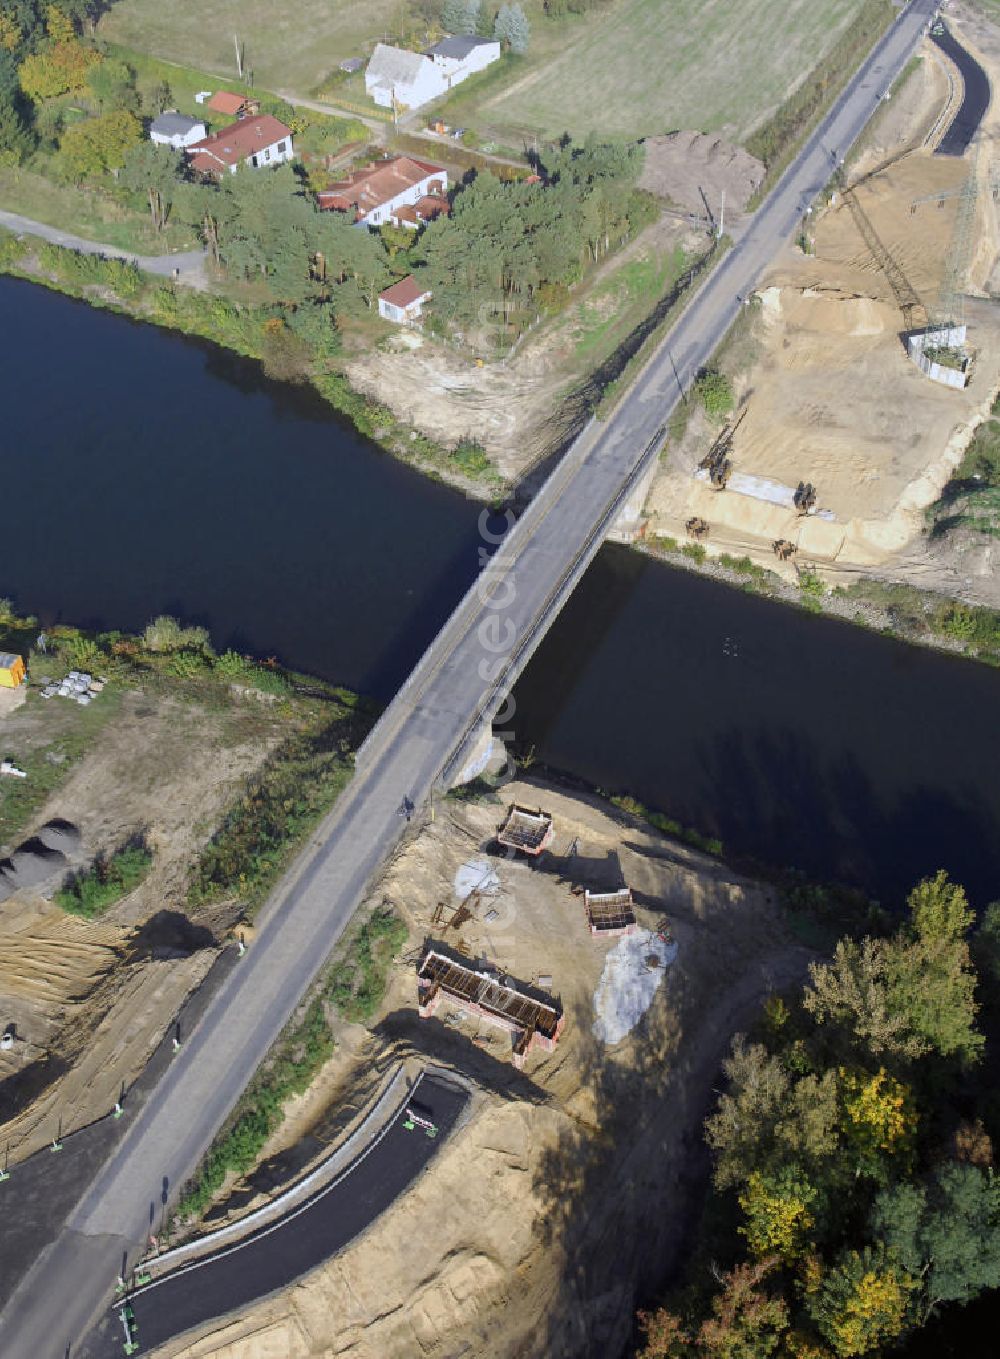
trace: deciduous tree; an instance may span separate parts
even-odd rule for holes
[[[900,1336],[906,1328],[916,1281],[880,1247],[866,1248],[863,1252],[849,1251],[842,1254],[833,1268],[828,1271],[817,1289],[806,1296],[808,1309],[818,1329],[840,1359],[848,1359],[867,1354]]]
[[[512,51],[521,55],[527,50],[530,39],[530,25],[520,3],[503,3],[497,13],[494,26],[494,37],[503,43]]]
[[[142,141],[142,127],[135,115],[122,109],[102,116],[87,119],[66,128],[61,137],[59,151],[62,168],[65,174],[75,182],[119,168],[123,165],[128,151]]]

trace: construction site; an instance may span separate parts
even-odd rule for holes
[[[335,1142],[346,1111],[363,1109],[395,1071],[431,1063],[473,1083],[469,1117],[442,1143],[413,1187],[341,1253],[286,1291],[163,1350],[186,1359],[267,1359],[279,1355],[396,1359],[467,1352],[501,1359],[525,1353],[574,1354],[590,1344],[614,1353],[629,1322],[636,1289],[660,1275],[682,1238],[686,1196],[700,1166],[699,1128],[725,1044],[767,991],[801,978],[811,955],[791,938],[768,888],[741,877],[710,857],[672,841],[600,800],[539,783],[515,782],[493,794],[447,799],[409,837],[363,911],[389,907],[406,922],[409,933],[379,1012],[369,1025],[341,1025],[336,1052],[308,1093],[292,1101],[260,1167],[212,1220],[223,1225],[267,1201],[283,1165],[301,1174]],[[513,809],[526,809],[549,847],[536,855],[500,843]],[[398,1241],[420,1239],[419,1267]]]
[[[924,43],[921,55],[848,164],[836,167],[827,194],[804,214],[799,233],[762,280],[718,361],[732,383],[737,406],[722,426],[693,408],[684,435],[672,448],[647,497],[645,533],[699,540],[709,554],[742,554],[792,579],[806,565],[833,581],[869,568],[891,569],[924,535],[924,509],[936,500],[1000,386],[1000,330],[993,293],[998,255],[997,195],[1000,171],[994,152],[997,112],[993,106],[955,143],[967,97],[959,70],[936,40],[954,39],[986,79],[996,74],[996,57],[978,46],[979,24],[959,5]]]

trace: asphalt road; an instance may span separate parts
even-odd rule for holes
[[[192,1262],[135,1292],[131,1298],[141,1352],[147,1354],[173,1337],[245,1307],[267,1295],[287,1287],[340,1250],[367,1227],[405,1191],[427,1165],[461,1115],[469,1099],[468,1093],[431,1076],[420,1079],[415,1094],[423,1111],[439,1126],[434,1140],[418,1129],[407,1133],[400,1114],[336,1179],[285,1218],[206,1259]],[[78,1354],[78,1359],[116,1359],[121,1354],[123,1331],[117,1307],[110,1306]],[[419,1250],[419,1239],[400,1243],[400,1249]]]
[[[661,432],[682,391],[722,340],[741,304],[776,251],[788,239],[913,52],[934,10],[934,0],[912,0],[848,86],[730,253],[707,281],[609,419],[589,425],[550,476],[389,708],[364,750],[352,782],[268,905],[255,941],[203,1017],[100,1175],[87,1187],[62,1231],[25,1276],[0,1318],[0,1351],[5,1359],[63,1359],[84,1337],[97,1313],[105,1306],[124,1257],[135,1261],[166,1200],[175,1197],[345,928],[368,886],[406,829],[398,810],[405,794],[421,807],[476,727],[511,684],[615,520],[623,493],[656,447]],[[498,721],[516,731],[516,714],[501,711]]]
[[[962,156],[968,148],[989,106],[991,92],[989,79],[983,69],[945,26],[943,34],[932,34],[932,40],[939,48],[958,68],[962,77],[964,90],[962,103],[936,150],[937,155]]]

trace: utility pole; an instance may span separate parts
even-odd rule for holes
[[[725,195],[725,191],[724,187],[721,191],[721,200],[719,224],[718,228],[717,237],[721,238],[724,231]]]
[[[241,80],[243,76],[243,56],[239,40],[238,35],[234,35],[234,44],[238,76]]]

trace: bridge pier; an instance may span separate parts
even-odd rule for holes
[[[653,458],[649,465],[637,479],[612,526],[607,535],[608,540],[627,544],[633,542],[638,535],[643,516],[643,510],[659,466],[659,458]]]
[[[453,772],[446,773],[445,778],[449,790],[471,782],[477,778],[484,776],[499,786],[513,775],[514,768],[510,760],[503,740],[494,735],[491,721],[482,723],[468,738],[461,752],[457,769]]]

